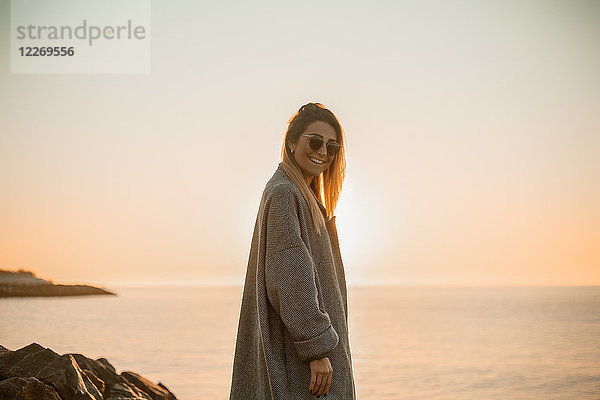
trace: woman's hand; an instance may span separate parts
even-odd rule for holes
[[[327,356],[324,358],[310,361],[311,376],[311,380],[309,390],[313,395],[321,395],[326,394],[329,390],[332,378],[332,374],[333,370],[330,362]]]

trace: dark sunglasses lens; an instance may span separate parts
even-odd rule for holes
[[[312,136],[309,141],[309,143],[310,147],[314,150],[316,150],[320,149],[323,143],[323,139],[320,139],[322,138],[316,136]]]
[[[340,151],[341,147],[339,144],[335,143],[329,143],[327,146],[327,152],[329,156],[334,156]]]

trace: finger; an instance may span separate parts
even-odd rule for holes
[[[332,372],[330,372],[327,378],[326,384],[325,386],[324,393],[327,394],[329,390],[332,380]]]
[[[311,369],[311,379],[310,383],[309,390],[311,393],[314,393],[315,384],[316,380],[316,376],[314,372]]]
[[[321,374],[317,375],[316,380],[315,387],[313,393],[317,394],[318,395],[323,394],[321,393],[322,385],[323,378]]]
[[[322,395],[326,393],[327,377],[327,375],[322,375],[321,385],[320,386],[320,390],[319,394]]]

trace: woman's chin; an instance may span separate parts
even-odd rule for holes
[[[308,165],[310,166],[306,166],[303,168],[306,176],[310,176],[313,177],[318,175],[322,172],[321,167],[320,167],[316,165]]]

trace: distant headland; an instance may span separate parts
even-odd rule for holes
[[[0,297],[40,297],[63,296],[102,295],[116,295],[116,294],[98,287],[87,285],[74,285],[56,284],[49,280],[42,279],[38,277],[32,272],[21,269],[17,271],[13,271],[0,269]]]

